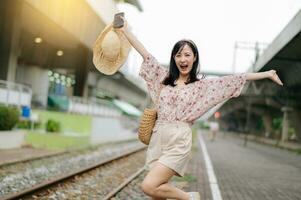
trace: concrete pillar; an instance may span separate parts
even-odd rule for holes
[[[32,102],[34,106],[42,107],[46,107],[47,105],[48,90],[49,86],[48,75],[48,70],[41,68],[38,66],[19,66],[17,71],[16,80],[17,82],[30,86],[32,89]]]
[[[289,112],[292,111],[292,108],[288,107],[282,107],[281,111],[283,112],[283,117],[282,130],[282,134],[281,141],[287,141],[288,139],[289,123]]]
[[[19,45],[21,26],[21,18],[20,20],[22,10],[23,0],[0,0],[0,11],[1,15],[0,20],[0,79],[11,81],[15,81],[16,72],[17,64],[19,53]]]
[[[87,88],[88,87],[87,84],[88,68],[87,63],[88,54],[88,50],[85,46],[81,45],[79,45],[78,48],[78,60],[77,65],[75,71],[75,83],[73,93],[74,97],[75,96],[87,97],[88,93]]]

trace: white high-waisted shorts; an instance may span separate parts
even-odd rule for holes
[[[191,127],[189,123],[177,121],[175,122],[163,122],[157,121],[153,131],[149,145],[147,150],[146,161],[146,167],[149,171],[153,167],[156,162],[158,162],[171,169],[175,171],[177,176],[184,176],[190,157],[191,152],[192,140],[192,134]]]

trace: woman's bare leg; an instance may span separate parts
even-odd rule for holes
[[[168,183],[172,176],[176,174],[173,170],[158,162],[156,164],[145,177],[142,183],[142,188],[143,192],[152,197],[159,200],[160,199],[165,200],[163,199],[169,198],[181,200],[188,200],[189,198],[189,194],[169,184]]]

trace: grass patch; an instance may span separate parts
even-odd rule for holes
[[[195,140],[199,139],[197,137],[198,132],[197,134],[197,127],[193,126],[195,127],[192,127],[192,152],[197,152],[198,150],[197,145],[197,141]]]
[[[197,138],[197,127],[192,127],[192,141],[195,141]]]
[[[25,137],[25,139],[26,143],[31,145],[36,148],[52,149],[59,150],[64,150],[79,149],[88,147],[90,143],[89,137],[87,136],[76,137],[72,136],[66,136],[59,134],[47,134],[36,132],[28,132]]]
[[[182,177],[173,177],[173,181],[182,182],[186,182],[191,183],[189,182],[194,182],[198,179],[196,177],[190,174],[186,174]]]
[[[92,127],[92,116],[74,114],[68,113],[51,111],[37,110],[33,110],[33,112],[37,113],[39,116],[41,122],[45,127],[45,125],[48,120],[52,120],[59,121],[61,126],[61,131],[64,132],[70,132],[75,133],[81,135],[90,135]]]

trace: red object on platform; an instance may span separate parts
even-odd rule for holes
[[[216,119],[220,118],[221,114],[220,112],[215,112],[214,115],[215,119]]]

